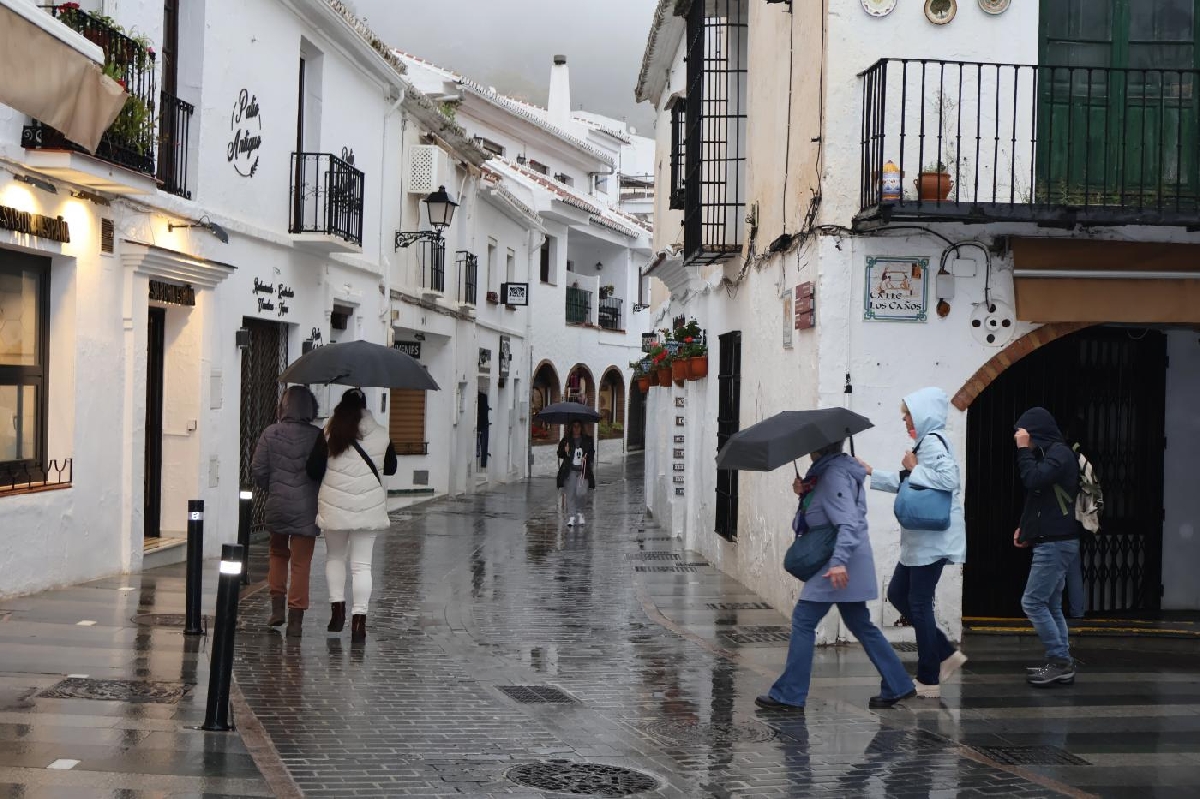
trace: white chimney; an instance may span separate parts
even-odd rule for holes
[[[566,55],[554,55],[550,80],[548,106],[548,115],[549,121],[561,127],[569,127],[571,116],[571,96],[569,71]]]

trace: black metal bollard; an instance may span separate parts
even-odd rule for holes
[[[206,731],[230,731],[234,728],[230,721],[229,696],[231,688],[235,637],[240,588],[240,577],[244,553],[239,544],[224,544],[222,548],[212,651],[205,721],[201,728]]]
[[[238,543],[243,549],[242,573],[241,580],[242,585],[248,585],[250,581],[249,569],[250,536],[252,520],[253,494],[251,490],[245,489],[240,492],[239,507]]]
[[[185,635],[203,635],[201,609],[202,603],[203,537],[204,513],[204,500],[188,500],[186,581],[185,590]]]

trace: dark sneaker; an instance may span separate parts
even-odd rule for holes
[[[869,701],[869,709],[889,709],[903,701],[917,696],[917,690],[914,689],[906,694],[900,696],[889,698],[881,696],[883,695],[871,697]]]
[[[766,710],[796,712],[804,713],[804,706],[798,706],[776,701],[767,695],[760,695],[755,698],[755,704],[760,708]]]
[[[1073,663],[1067,662],[1051,662],[1038,669],[1027,673],[1026,679],[1029,684],[1038,687],[1048,687],[1056,684],[1067,685],[1073,684],[1075,680],[1075,668]]]

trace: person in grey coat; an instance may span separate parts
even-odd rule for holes
[[[264,431],[256,445],[252,462],[252,476],[256,487],[267,492],[265,524],[270,536],[268,581],[272,605],[269,626],[283,625],[285,602],[288,609],[287,637],[300,637],[304,613],[309,606],[310,567],[316,539],[320,533],[316,521],[319,483],[312,480],[306,470],[307,460],[321,429],[311,424],[318,412],[317,399],[307,387],[293,386],[284,390],[277,412],[277,421]]]
[[[891,708],[900,701],[916,696],[915,686],[889,642],[871,620],[866,602],[878,599],[878,584],[866,517],[867,509],[864,485],[866,469],[843,451],[842,440],[812,454],[813,465],[803,481],[797,477],[792,487],[801,500],[792,529],[797,532],[831,524],[838,529],[835,550],[824,568],[804,585],[793,613],[792,632],[784,671],[766,694],[756,697],[756,705],[767,710],[802,711],[808,697],[817,627],[835,603],[849,631],[859,640],[882,679],[881,693],[869,699],[871,709]]]

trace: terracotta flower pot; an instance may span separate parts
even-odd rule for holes
[[[688,361],[688,374],[690,380],[698,380],[708,377],[708,359],[707,355],[691,357]]]
[[[659,385],[663,387],[669,387],[672,379],[672,367],[669,365],[658,367],[657,373]]]
[[[642,375],[637,378],[637,383],[639,391],[644,394],[647,393],[651,383],[650,377],[647,375]]]
[[[646,378],[650,387],[654,387],[658,386],[658,374],[656,369],[651,371],[647,374]]]
[[[915,182],[918,192],[919,200],[924,201],[945,201],[954,186],[949,173],[922,172]]]
[[[688,365],[686,359],[679,359],[672,362],[671,369],[672,377],[678,385],[682,385],[688,376]]]

